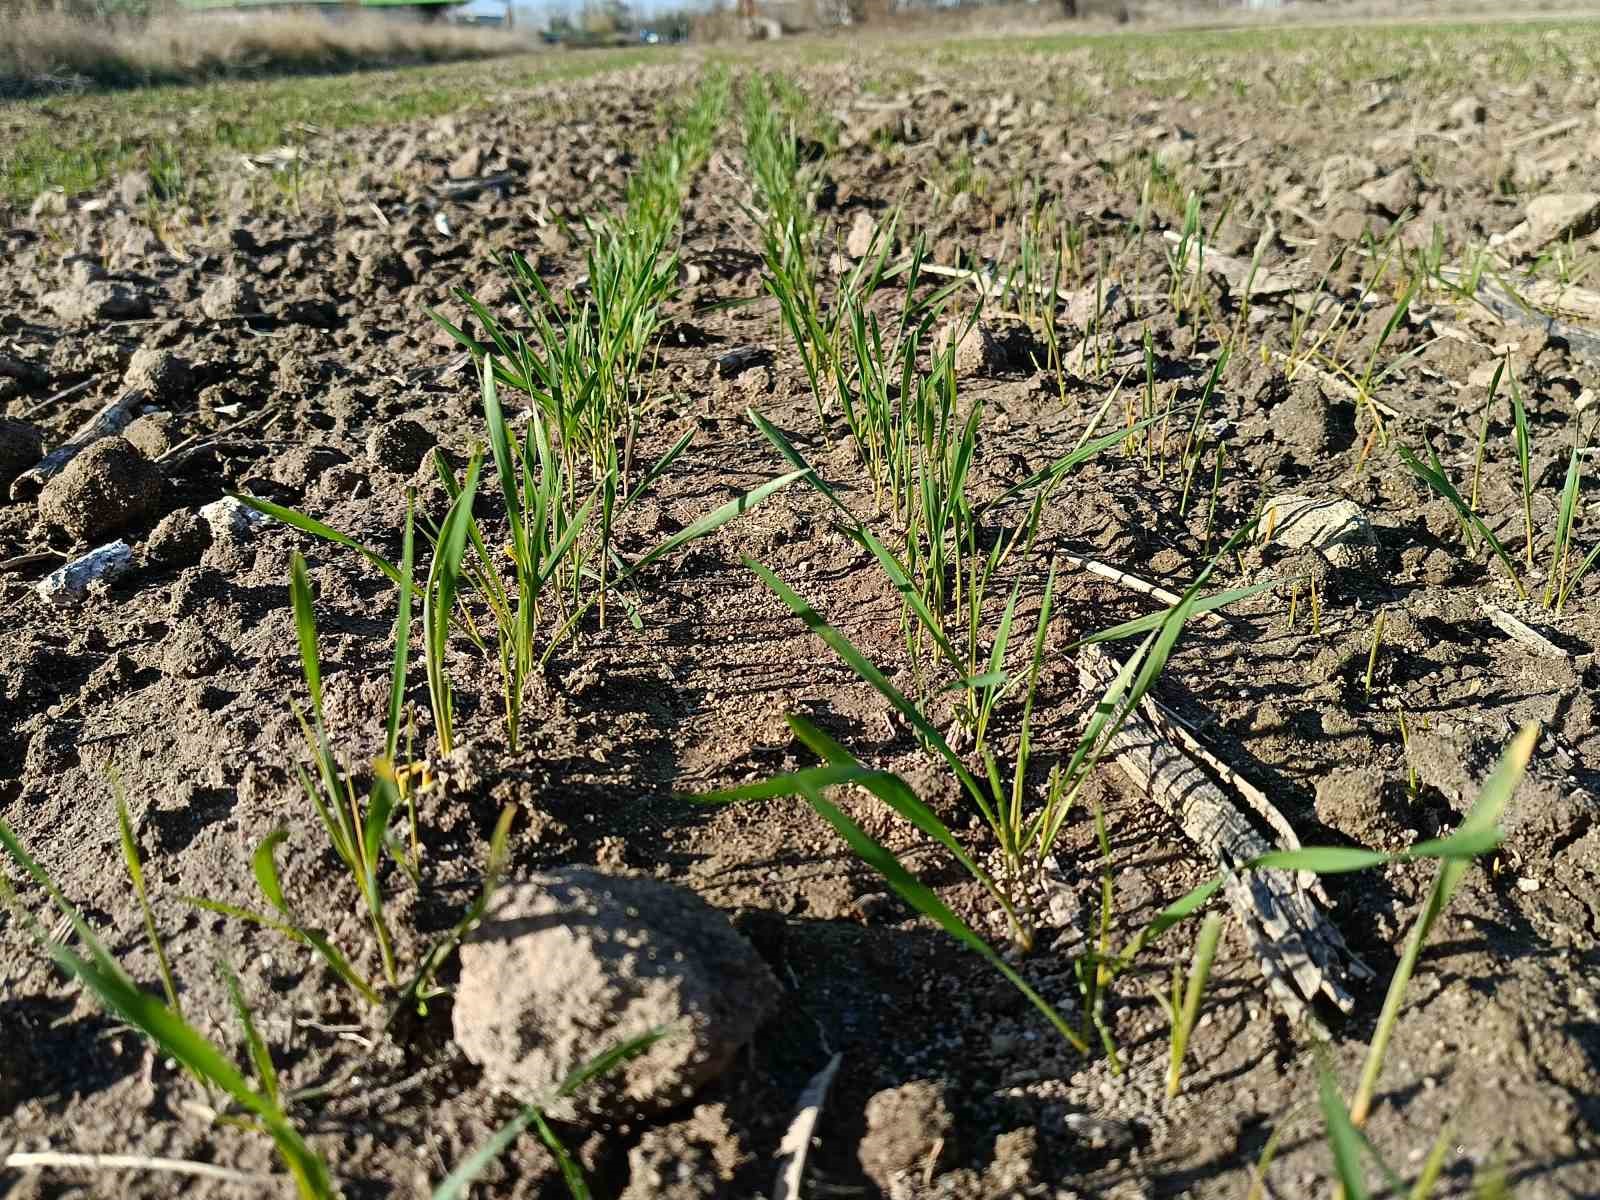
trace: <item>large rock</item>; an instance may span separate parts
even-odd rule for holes
[[[63,470],[45,484],[38,497],[38,512],[44,524],[64,531],[77,540],[91,542],[154,514],[162,496],[162,476],[158,468],[122,437],[108,437],[96,442],[73,458]]]
[[[541,1102],[559,1119],[656,1113],[680,1104],[726,1068],[771,1011],[780,992],[768,968],[722,914],[683,888],[646,878],[614,876],[589,868],[567,868],[501,886],[484,919],[461,948],[461,975],[453,1011],[455,1039],[493,1086],[526,1102]],[[676,1032],[591,1083],[575,1097],[555,1101],[552,1094],[575,1068],[617,1043],[663,1027]]]

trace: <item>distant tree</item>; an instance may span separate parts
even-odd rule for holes
[[[1061,0],[1062,15],[1066,18],[1076,18],[1078,14],[1077,0]]]

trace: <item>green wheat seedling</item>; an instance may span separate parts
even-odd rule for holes
[[[499,383],[529,395],[555,434],[567,474],[574,480],[585,474],[596,481],[605,473],[612,447],[635,434],[640,416],[637,388],[659,330],[661,307],[674,288],[675,270],[664,263],[665,233],[641,247],[609,230],[592,230],[594,238],[588,253],[588,286],[580,296],[570,291],[558,299],[523,256],[513,252],[504,264],[514,288],[528,333],[509,328],[470,293],[459,288],[455,295],[472,312],[488,341],[473,337],[431,309],[430,318],[474,355],[481,369],[492,369]]]
[[[1208,980],[1221,931],[1221,917],[1214,913],[1206,917],[1196,941],[1192,962],[1186,977],[1175,963],[1171,984],[1170,999],[1157,995],[1167,1013],[1170,1026],[1170,1049],[1166,1088],[1167,1099],[1175,1098],[1180,1092],[1182,1069],[1189,1041],[1198,1019],[1202,997]]]
[[[1475,549],[1474,538],[1481,538],[1500,562],[1520,599],[1528,600],[1528,594],[1515,563],[1504,545],[1483,520],[1472,509],[1449,480],[1433,448],[1428,445],[1429,462],[1425,465],[1406,447],[1398,447],[1397,452],[1402,461],[1413,474],[1431,490],[1447,501],[1457,514],[1468,537],[1469,543]]]
[[[482,451],[474,446],[464,481],[454,496],[435,538],[434,551],[423,591],[421,617],[424,646],[424,662],[433,720],[441,754],[448,756],[454,749],[454,706],[452,688],[446,665],[449,634],[463,574],[463,561],[470,534],[477,527],[472,513],[482,461]]]
[[[1035,200],[1024,209],[1018,240],[1018,251],[1015,263],[1001,284],[999,296],[1000,307],[1013,311],[1051,347],[1055,344],[1054,330],[1062,284],[1068,271],[1079,272],[1077,254],[1081,249],[1081,231],[1074,243],[1072,231],[1063,228],[1056,205]]]
[[[1430,932],[1461,883],[1471,862],[1470,855],[1442,859],[1432,891],[1411,933],[1391,982],[1350,1112],[1350,1118],[1356,1127],[1364,1125],[1371,1111],[1376,1087],[1409,983]],[[1539,727],[1531,722],[1523,727],[1503,754],[1495,770],[1483,786],[1476,801],[1453,836],[1459,839],[1483,838],[1488,848],[1499,843],[1498,825],[1505,808],[1521,780],[1539,736]]]
[[[565,568],[575,590],[579,585],[575,548],[579,537],[590,524],[597,496],[592,493],[575,512],[566,511],[570,496],[568,479],[545,431],[544,423],[537,409],[529,411],[525,438],[515,441],[508,432],[492,368],[483,372],[482,390],[490,444],[511,538],[508,548],[514,575],[514,589],[507,589],[501,581],[499,563],[475,528],[472,535],[479,558],[478,589],[487,601],[496,621],[508,743],[514,753],[518,748],[523,697],[536,662],[536,640],[546,589],[560,589]],[[614,496],[615,471],[608,471],[599,493],[602,498]],[[610,540],[602,537],[602,556]],[[609,520],[611,506],[603,504]]]
[[[877,228],[867,252],[850,267],[836,285],[833,303],[824,303],[819,285],[821,245],[813,207],[820,166],[801,162],[793,121],[784,124],[773,98],[785,96],[781,83],[757,76],[746,84],[744,116],[745,160],[751,174],[755,205],[750,214],[761,231],[765,289],[778,304],[780,318],[799,356],[812,392],[821,432],[828,433],[828,411],[841,396],[848,404],[848,383],[855,375],[845,368],[852,338],[859,361],[865,332],[854,327],[863,305],[888,278],[897,217],[894,213]],[[919,244],[913,252],[907,295],[913,292],[923,253]],[[909,305],[901,320],[901,336],[916,317]],[[857,421],[847,412],[853,435]]]
[[[891,853],[824,795],[828,788],[846,785],[861,787],[943,849],[1000,904],[1013,924],[1013,939],[1023,930],[1001,884],[981,868],[946,825],[897,774],[866,768],[845,748],[803,717],[791,715],[787,721],[799,742],[823,760],[823,764],[731,789],[687,798],[708,803],[758,802],[798,795],[835,828],[856,856],[874,869],[914,909],[985,960],[1019,990],[1074,1049],[1087,1054],[1089,1044],[1016,971]],[[1275,869],[1330,874],[1363,870],[1396,862],[1468,859],[1492,850],[1500,841],[1499,830],[1470,827],[1394,854],[1349,847],[1330,847],[1271,852],[1239,866],[1237,870]],[[1098,997],[1168,930],[1202,910],[1228,879],[1218,874],[1166,907],[1119,952],[1111,953],[1108,938],[1075,965],[1081,979],[1093,979],[1088,1020],[1099,1007]],[[925,743],[942,756],[966,788],[973,777],[928,721],[844,638],[768,572],[753,562],[752,567],[791,608],[804,608],[808,625],[907,719]],[[1097,708],[1085,744],[1116,728],[1165,661],[1157,654],[1136,654]],[[1198,603],[1192,594],[1162,618],[1143,648],[1171,643]],[[1098,1029],[1109,1053],[1115,1053],[1103,1021]],[[1099,759],[1080,750],[1092,766]],[[1026,951],[1032,937],[1016,946]]]
[[[591,1192],[582,1169],[546,1119],[545,1112],[554,1102],[573,1096],[592,1080],[603,1076],[630,1059],[638,1056],[663,1039],[675,1035],[672,1029],[655,1029],[620,1042],[575,1068],[544,1102],[525,1105],[482,1146],[451,1172],[433,1191],[431,1200],[460,1200],[470,1194],[474,1181],[531,1126],[557,1162],[572,1200],[590,1200]]]
[[[324,723],[320,656],[309,581],[303,560],[297,552],[292,556],[290,590],[302,668],[310,700],[309,717],[296,706],[295,712],[316,765],[315,776],[296,766],[302,792],[315,812],[361,903],[377,945],[384,979],[390,989],[398,986],[398,974],[378,876],[379,861],[388,839],[389,823],[400,797],[393,765],[382,759],[374,766],[372,783],[363,804],[353,779],[339,764],[331,748]],[[200,896],[189,899],[200,908],[269,928],[315,952],[338,978],[375,1008],[384,1002],[378,986],[361,973],[321,929],[311,927],[298,917],[283,888],[276,858],[278,847],[288,838],[286,829],[269,834],[253,852],[251,864],[257,887],[273,915]]]
[[[484,364],[489,358],[500,383],[526,393],[539,407],[563,456],[567,475],[575,481],[583,464],[596,484],[607,476],[618,444],[631,448],[641,417],[640,383],[658,340],[663,305],[675,289],[679,260],[671,247],[688,183],[705,160],[728,97],[727,72],[712,71],[678,121],[673,135],[645,160],[629,180],[626,209],[620,214],[584,222],[589,240],[583,286],[556,297],[523,256],[513,253],[503,263],[528,332],[510,328],[464,288],[454,293],[482,327],[484,342],[430,309],[429,316]],[[624,453],[618,494],[626,493],[632,466]]]
[[[105,947],[85,919],[25,849],[8,825],[0,820],[0,845],[45,894],[76,934],[77,948],[54,938],[36,915],[24,907],[8,879],[0,873],[0,901],[11,908],[21,926],[66,975],[79,982],[107,1012],[119,1017],[143,1035],[164,1056],[177,1062],[215,1094],[228,1097],[239,1110],[238,1114],[218,1114],[220,1119],[261,1131],[271,1138],[302,1200],[332,1200],[338,1194],[325,1163],[306,1143],[281,1106],[269,1056],[256,1050],[259,1038],[247,1024],[246,1035],[259,1076],[253,1084],[226,1052],[188,1023],[173,1002],[165,1002],[141,990]],[[263,1056],[269,1071],[261,1073]],[[241,999],[239,1012],[247,1015]]]
[[[1204,273],[1205,236],[1201,220],[1201,200],[1198,192],[1191,190],[1185,199],[1183,224],[1177,244],[1165,248],[1170,279],[1167,298],[1175,319],[1180,325],[1184,323],[1196,301]]]
[[[997,900],[1003,895],[999,887],[966,851],[951,831],[900,777],[890,772],[869,770],[820,729],[796,714],[787,719],[796,738],[826,764],[738,788],[686,797],[705,804],[754,802],[799,795],[836,830],[857,857],[876,870],[914,910],[931,920],[949,936],[979,956],[1017,988],[1071,1046],[1084,1054],[1089,1048],[1069,1023],[992,947],[885,848],[823,794],[828,787],[850,784],[863,788],[942,847]]]
[[[925,750],[953,775],[963,794],[994,835],[1006,872],[998,881],[962,852],[957,858],[1005,912],[1014,945],[1024,953],[1032,948],[1033,926],[1014,901],[1025,878],[1025,863],[1048,857],[1079,792],[1129,714],[1149,690],[1170,656],[1185,621],[1198,610],[1212,608],[1237,597],[1200,597],[1218,555],[1170,612],[1106,631],[1105,637],[1132,636],[1133,627],[1148,629],[1148,636],[1111,684],[1091,718],[1068,764],[1050,777],[1042,803],[1030,806],[1024,797],[1027,769],[1032,750],[1031,721],[1054,589],[1055,572],[1048,578],[1027,672],[1018,752],[1008,782],[997,757],[984,745],[977,752],[983,765],[974,772],[922,706],[895,687],[876,664],[763,564],[747,558],[747,565],[799,619],[864,681],[872,685],[911,726]],[[991,657],[985,675],[966,682],[980,702],[989,706],[1014,683],[1004,670],[1003,655],[1015,602],[1015,591],[996,639],[1001,655]],[[898,793],[889,806],[950,850],[955,843],[942,824],[913,795]],[[832,763],[861,766],[848,752],[795,717],[790,722],[805,743]],[[784,793],[780,789],[799,777],[781,776],[762,785],[761,798]],[[728,792],[720,799],[757,799],[755,793]],[[880,544],[862,529],[860,535],[869,547]]]
[[[1484,407],[1475,454],[1469,508],[1474,513],[1478,511],[1482,467],[1484,461],[1490,421],[1494,403],[1506,365],[1506,359],[1502,358],[1496,366],[1490,382],[1487,398]]]
[[[947,370],[935,378],[905,380],[915,401],[900,408],[911,413],[911,422],[897,422],[895,440],[910,449],[903,470],[909,480],[904,501],[904,518],[897,531],[898,553],[852,513],[835,490],[776,427],[752,410],[749,418],[769,443],[829,501],[848,536],[869,552],[902,601],[902,627],[919,702],[925,704],[935,693],[958,692],[957,715],[981,758],[985,750],[987,728],[994,706],[1010,684],[1002,664],[1019,593],[1013,586],[992,638],[985,616],[999,600],[994,589],[998,569],[1008,554],[1031,547],[1047,497],[1073,470],[1122,441],[1122,433],[1091,436],[1110,405],[1109,397],[1075,448],[978,509],[967,497],[967,474],[976,452],[981,403],[962,421],[958,420],[952,376]],[[998,530],[988,551],[979,549],[979,523],[984,514],[1018,498],[1034,498],[1025,519],[1016,527]]]
[[[1596,544],[1579,562],[1575,568],[1568,569],[1569,552],[1573,539],[1573,529],[1579,486],[1580,454],[1575,448],[1569,459],[1567,475],[1563,488],[1553,542],[1550,578],[1545,595],[1545,604],[1560,615],[1575,588],[1600,560],[1600,543]]]
[[[1510,378],[1513,415],[1513,429],[1514,445],[1520,480],[1520,494],[1524,512],[1527,567],[1532,568],[1534,564],[1533,543],[1534,539],[1532,511],[1533,482],[1531,474],[1530,459],[1531,444],[1525,407],[1515,371]]]

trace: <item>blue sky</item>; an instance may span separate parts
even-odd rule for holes
[[[528,28],[541,29],[545,27],[552,9],[563,10],[576,19],[582,9],[581,0],[573,0],[568,4],[556,3],[518,4],[516,17],[518,24]],[[704,7],[698,0],[629,0],[630,8],[638,15],[648,15],[671,9]],[[464,12],[501,14],[505,11],[505,0],[473,0],[462,7]]]

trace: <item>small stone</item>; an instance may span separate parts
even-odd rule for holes
[[[108,437],[94,443],[74,457],[60,473],[46,482],[38,497],[39,515],[44,524],[64,531],[77,540],[90,541],[146,518],[158,508],[164,484],[160,471],[122,437]]]
[[[133,353],[124,375],[124,388],[145,391],[153,401],[160,403],[184,402],[192,398],[193,373],[190,362],[168,350],[142,347]]]
[[[1529,202],[1525,211],[1526,219],[1509,237],[1526,250],[1536,250],[1554,241],[1570,238],[1581,238],[1600,230],[1600,193],[1569,193],[1540,195]]]
[[[228,496],[206,505],[199,510],[199,516],[206,524],[210,532],[212,543],[247,541],[257,527],[272,519],[232,496]]]
[[[46,602],[61,608],[78,603],[85,599],[92,585],[107,585],[133,568],[134,562],[131,547],[124,541],[119,540],[99,547],[53,571],[36,585],[36,593]]]
[[[1369,523],[1360,506],[1351,501],[1339,498],[1320,498],[1286,495],[1270,499],[1264,508],[1259,528],[1264,539],[1289,550],[1309,548],[1319,551],[1336,566],[1351,567],[1364,564],[1377,545]]]
[[[248,281],[232,274],[212,280],[206,287],[199,300],[199,306],[204,316],[209,320],[220,321],[257,313],[260,309],[259,301],[253,288]]]
[[[1483,124],[1487,117],[1487,108],[1483,101],[1476,96],[1468,95],[1459,99],[1452,104],[1447,114],[1446,127],[1460,127]]]
[[[1154,158],[1162,167],[1172,170],[1186,166],[1196,158],[1199,148],[1198,143],[1194,138],[1177,135],[1162,141],[1154,150]]]
[[[145,203],[152,191],[152,181],[149,173],[141,170],[133,170],[124,174],[118,182],[117,194],[123,205],[128,208],[135,208]]]
[[[99,319],[131,319],[147,316],[150,311],[149,301],[145,296],[125,284],[104,280],[94,280],[46,293],[40,301],[59,318],[67,323],[80,324]]]
[[[35,465],[43,455],[43,433],[36,426],[16,418],[0,417],[0,503],[4,502],[13,481],[23,472]]]
[[[917,1080],[875,1093],[868,1101],[865,1114],[867,1130],[859,1145],[858,1154],[863,1171],[886,1194],[893,1194],[897,1178],[910,1171],[923,1172],[953,1128],[954,1122],[944,1100],[943,1085],[935,1080]]]
[[[1409,166],[1405,166],[1360,187],[1358,193],[1369,207],[1392,218],[1397,218],[1416,207],[1420,193],[1420,185],[1415,171]]]
[[[369,460],[376,466],[396,474],[407,475],[413,474],[436,443],[433,434],[412,418],[401,417],[376,427],[368,437],[366,449]]]
[[[874,249],[878,236],[878,224],[867,210],[857,210],[845,244],[846,253],[853,259],[863,259]]]
[[[460,948],[461,973],[453,1010],[454,1037],[468,1058],[482,1066],[487,1083],[526,1102],[548,1103],[547,1112],[564,1121],[587,1115],[616,1119],[674,1108],[727,1068],[775,1006],[780,991],[769,969],[719,912],[685,889],[649,878],[610,875],[588,868],[564,868],[500,886],[483,921]],[[675,1031],[569,1098],[549,1101],[561,1081],[602,1047],[663,1028]]]
[[[35,219],[47,217],[65,216],[68,210],[67,196],[61,190],[50,189],[37,196],[30,207],[30,216]]]
[[[1324,225],[1326,233],[1335,241],[1354,242],[1360,240],[1367,230],[1367,219],[1363,210],[1353,207],[1346,207],[1338,210]]]
[[[474,145],[455,158],[447,167],[447,175],[450,179],[459,180],[473,178],[482,174],[484,158],[483,147]]]
[[[144,542],[143,551],[147,562],[162,567],[188,566],[198,562],[211,541],[210,529],[203,519],[192,510],[180,509],[168,514],[159,521]]]
[[[1329,157],[1323,164],[1318,179],[1319,204],[1325,206],[1339,194],[1352,191],[1378,176],[1378,166],[1372,159],[1350,154],[1339,154]]]

